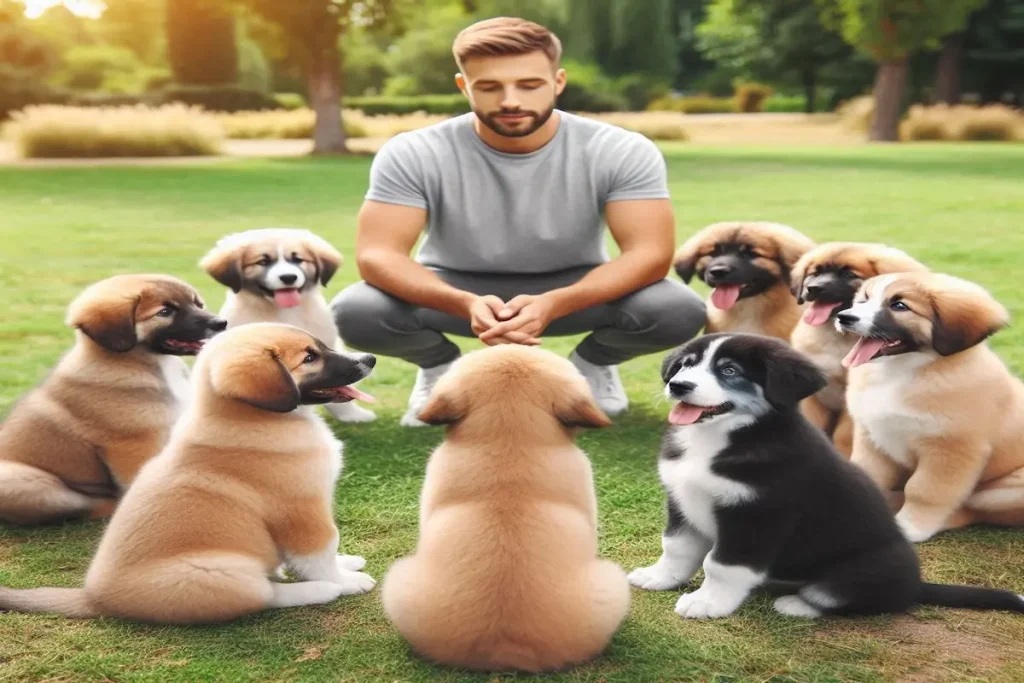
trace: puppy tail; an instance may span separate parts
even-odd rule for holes
[[[100,615],[88,599],[83,588],[50,588],[18,589],[0,588],[0,610],[21,612],[48,613],[60,614],[72,618],[93,618]]]
[[[950,607],[989,610],[1004,610],[1024,613],[1024,597],[1007,590],[968,586],[923,583],[919,599],[919,604]]]

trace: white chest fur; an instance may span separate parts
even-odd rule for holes
[[[906,393],[912,382],[917,371],[931,360],[926,354],[912,353],[888,358],[882,358],[851,370],[850,384],[857,388],[849,391],[847,397],[849,411],[855,422],[866,430],[873,443],[895,461],[909,467],[914,465],[914,457],[911,451],[912,444],[919,440],[942,432],[944,424],[942,416],[918,410],[907,404]]]
[[[164,355],[160,357],[159,362],[167,384],[177,406],[177,413],[181,414],[188,402],[190,391],[190,370],[186,363],[179,357],[170,355]]]
[[[683,456],[673,460],[663,459],[659,461],[659,475],[669,495],[691,525],[712,540],[717,539],[717,526],[714,513],[715,507],[725,507],[752,499],[756,493],[748,485],[715,474],[711,469],[712,460],[729,443],[729,432],[738,427],[735,420],[721,419],[705,425],[700,424],[675,429],[672,437],[683,451]]]
[[[310,421],[317,433],[317,441],[322,441],[330,450],[331,456],[328,466],[329,470],[327,480],[331,495],[343,468],[343,443],[335,437],[330,428],[322,418],[317,414],[312,406],[302,406],[298,410],[304,417]]]

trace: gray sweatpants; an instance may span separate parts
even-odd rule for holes
[[[597,365],[615,365],[639,356],[673,348],[693,337],[705,323],[705,305],[698,295],[679,281],[665,279],[612,302],[582,310],[552,322],[541,336],[564,336],[590,332],[575,349],[584,360]],[[331,303],[335,322],[345,346],[380,355],[400,358],[426,369],[452,361],[460,355],[459,347],[443,335],[474,336],[468,320],[432,309],[409,304],[365,282],[360,282],[343,289]],[[459,289],[481,295],[493,294],[507,301],[520,294],[539,294],[574,283],[592,270],[590,266],[536,275],[516,275],[469,273],[432,268],[444,281]]]

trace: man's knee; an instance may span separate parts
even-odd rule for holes
[[[682,344],[696,336],[706,323],[706,305],[697,293],[682,283],[673,280],[665,279],[633,294],[624,310],[643,327],[649,329],[652,341],[660,346],[671,348]]]
[[[343,342],[346,346],[369,351],[374,350],[378,345],[385,321],[392,317],[401,306],[400,302],[381,290],[364,282],[359,282],[347,287],[337,294],[330,304],[334,321]]]

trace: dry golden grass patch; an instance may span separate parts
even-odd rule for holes
[[[685,118],[682,114],[666,111],[651,111],[649,112],[632,112],[597,114],[584,114],[584,116],[597,119],[641,134],[653,140],[674,141],[684,141],[690,139],[683,124]]]
[[[19,155],[24,158],[165,157],[217,155],[220,151],[225,132],[216,117],[198,108],[179,104],[171,104],[158,107],[132,106],[85,108],[54,105],[32,106],[16,113],[4,127],[3,136],[14,144]]]
[[[291,110],[226,113],[217,115],[229,138],[238,139],[299,139],[311,137],[316,119],[315,112],[308,108]],[[351,138],[389,138],[399,133],[418,129],[445,120],[446,116],[421,113],[397,115],[382,115],[368,116],[358,110],[345,109],[342,118],[347,136]]]

